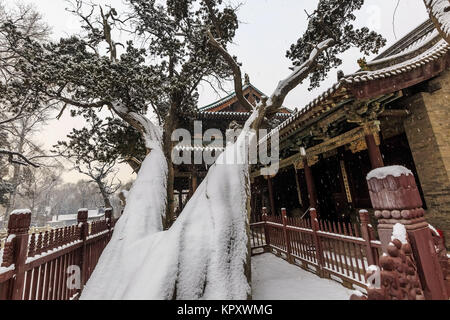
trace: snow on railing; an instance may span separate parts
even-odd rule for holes
[[[16,215],[11,215],[9,219],[15,219],[11,225],[15,228],[8,230],[9,236],[4,241],[4,249],[0,249],[0,300],[20,299],[43,300],[66,300],[78,298],[83,286],[91,275],[104,249],[110,240],[116,220],[112,219],[112,211],[108,211],[105,215],[105,220],[88,223],[85,210],[81,210],[78,215],[78,224],[40,232],[33,232],[29,234],[30,222],[28,211],[17,211]],[[81,286],[70,285],[71,270],[80,269],[79,273]],[[25,245],[25,250],[21,249]]]
[[[250,223],[252,254],[258,254],[266,252],[272,252],[292,263],[307,269],[321,276],[339,279],[341,283],[352,284],[358,288],[366,288],[365,274],[366,270],[373,261],[377,262],[381,246],[381,242],[374,237],[374,232],[370,224],[366,223],[356,224],[327,221],[317,219],[315,210],[311,209],[311,218],[306,219],[287,217],[286,211],[282,209],[282,216],[262,216],[262,222]],[[362,215],[368,214],[363,210]]]

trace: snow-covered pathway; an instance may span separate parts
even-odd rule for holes
[[[254,300],[348,300],[354,291],[347,289],[340,284],[331,280],[322,279],[312,273],[308,272],[281,259],[272,254],[265,254],[252,257],[252,292]]]

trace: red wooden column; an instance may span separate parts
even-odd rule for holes
[[[276,213],[275,205],[274,200],[273,187],[272,180],[270,176],[267,176],[268,187],[269,197],[271,209],[270,215],[275,215]]]
[[[375,213],[375,217],[379,220],[378,231],[384,252],[388,252],[388,248],[392,235],[394,226],[399,223],[405,226],[415,260],[417,263],[418,272],[425,295],[426,299],[439,300],[447,300],[449,296],[447,290],[443,273],[429,226],[424,216],[425,212],[422,206],[422,201],[415,180],[414,175],[407,169],[403,167],[398,166],[392,167],[380,168],[372,171],[368,176],[368,183],[370,196]]]
[[[315,208],[318,212],[319,210],[317,204],[317,195],[313,176],[312,171],[308,164],[307,159],[308,158],[304,158],[303,161],[305,173],[306,182],[307,184],[308,194],[310,205],[311,208]]]
[[[366,144],[368,149],[370,161],[371,163],[372,169],[376,169],[379,168],[384,167],[384,163],[381,152],[379,147],[376,143],[375,137],[374,137],[373,133],[366,133],[365,138]]]
[[[13,285],[11,297],[12,300],[22,300],[25,278],[25,265],[27,257],[28,247],[29,229],[31,221],[31,211],[27,210],[20,211],[13,211],[10,215],[8,225],[8,238],[14,236],[13,240],[13,262],[15,265],[15,279]]]
[[[193,173],[192,178],[192,193],[193,195],[196,191],[198,186],[197,177],[196,173]]]
[[[81,280],[80,282],[81,284],[80,293],[87,281],[87,276],[88,262],[86,242],[88,235],[89,229],[88,231],[88,226],[89,226],[87,222],[88,218],[88,211],[85,209],[79,209],[77,217],[78,224],[81,229],[81,239],[82,243],[80,259],[81,276]]]

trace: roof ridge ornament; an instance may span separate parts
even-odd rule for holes
[[[365,57],[358,59],[357,62],[362,71],[370,71],[369,67],[367,63],[367,61]]]
[[[250,85],[250,79],[248,74],[246,73],[245,72],[244,79],[244,84],[246,85]]]

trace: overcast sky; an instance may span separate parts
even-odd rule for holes
[[[290,60],[285,58],[286,51],[303,33],[307,24],[305,11],[312,12],[317,4],[318,0],[242,0],[243,4],[239,12],[239,17],[242,22],[235,38],[235,43],[231,48],[232,53],[236,55],[243,64],[243,71],[249,74],[252,83],[267,95],[271,94],[278,82],[289,74]],[[357,14],[356,26],[366,26],[375,30],[383,35],[388,41],[386,48],[396,41],[393,26],[393,16],[398,0],[366,0],[364,7]],[[26,3],[33,3],[42,14],[46,22],[52,27],[53,33],[52,38],[57,39],[75,33],[79,31],[79,21],[64,9],[69,6],[65,0],[22,0]],[[398,7],[395,18],[395,35],[400,38],[427,19],[427,14],[422,0],[401,0]],[[67,115],[58,121],[52,121],[43,131],[40,139],[49,147],[61,140],[75,127],[79,128],[83,126],[83,120],[72,119]],[[332,71],[328,79],[324,81],[320,89],[309,92],[306,84],[295,89],[286,100],[285,105],[291,109],[303,107],[322,92],[332,86],[336,80],[336,71]],[[347,74],[358,70],[357,60],[363,56],[358,50],[351,50],[343,55],[344,64],[340,68]],[[200,107],[213,102],[219,98],[213,90],[206,86],[200,88]],[[126,8],[123,0],[106,1],[102,0],[91,0],[96,3],[108,3],[120,10]],[[129,181],[131,172],[127,166],[123,166],[119,175],[122,181]],[[74,172],[64,174],[65,181],[76,181],[83,177]],[[18,0],[4,0],[7,4],[12,5]]]

